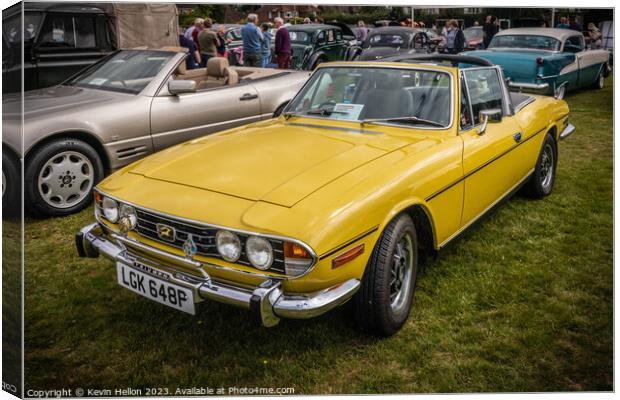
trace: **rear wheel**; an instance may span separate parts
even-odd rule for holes
[[[555,95],[556,98],[559,99],[564,99],[564,98],[566,94],[566,85],[562,85],[557,91]]]
[[[552,191],[555,180],[555,175],[557,163],[557,146],[554,138],[548,133],[545,138],[534,172],[527,184],[525,188],[526,194],[535,199],[539,199],[549,195]]]
[[[40,214],[54,216],[61,216],[75,213],[88,205],[92,197],[92,190],[95,184],[103,178],[103,167],[101,159],[95,150],[87,143],[79,139],[63,138],[51,142],[38,149],[28,160],[25,175],[25,182],[29,182],[25,188],[25,201],[31,211]]]
[[[417,237],[414,223],[407,214],[401,214],[388,225],[377,242],[365,271],[360,288],[355,297],[355,308],[356,320],[362,329],[379,336],[390,336],[396,333],[404,324],[408,318],[411,308],[417,277],[418,267]]]

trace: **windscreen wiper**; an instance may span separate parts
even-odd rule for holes
[[[317,115],[328,116],[332,114],[350,114],[347,112],[342,111],[338,111],[331,109],[332,110],[325,108],[320,108],[318,109],[312,109],[305,112],[306,114],[311,115]]]
[[[445,125],[435,121],[423,119],[413,116],[407,116],[403,117],[385,118],[366,119],[359,121],[362,125],[366,123],[387,122],[398,122],[414,124],[427,125],[439,127],[445,127]]]

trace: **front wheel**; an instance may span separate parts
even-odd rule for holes
[[[564,99],[564,98],[566,94],[566,85],[562,85],[557,91],[556,90],[555,97],[560,100]]]
[[[92,146],[82,140],[70,138],[63,138],[48,143],[37,150],[28,160],[25,175],[25,201],[30,211],[43,215],[56,216],[61,216],[75,213],[88,205],[92,197],[92,190],[95,184],[103,178],[103,167],[101,159]]]
[[[402,214],[390,222],[377,242],[365,271],[360,288],[354,299],[356,320],[362,329],[376,335],[386,337],[395,334],[404,324],[408,318],[411,308],[417,278],[418,268],[417,236],[414,224],[410,217],[406,214]]]
[[[557,163],[557,146],[554,138],[548,133],[547,133],[533,173],[525,187],[525,193],[532,198],[539,199],[547,196],[552,192],[554,183]]]

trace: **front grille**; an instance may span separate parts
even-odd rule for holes
[[[200,226],[177,220],[147,211],[136,209],[138,220],[138,224],[136,230],[143,236],[159,242],[182,250],[184,243],[190,234],[197,247],[197,254],[204,256],[222,259],[217,250],[215,240],[215,236],[218,229],[206,226]],[[283,246],[283,241],[275,239],[268,238],[274,253],[274,261],[268,271],[285,274]],[[175,241],[168,241],[160,239],[157,232],[157,224],[164,224],[175,229]],[[252,266],[247,257],[245,251],[245,243],[250,235],[235,232],[240,239],[242,250],[240,258],[236,263],[248,266]]]

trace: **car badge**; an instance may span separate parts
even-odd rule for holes
[[[163,240],[169,241],[170,242],[174,242],[176,239],[176,233],[174,228],[164,224],[158,224],[156,225],[158,237]]]
[[[184,242],[183,247],[184,252],[186,257],[189,258],[193,258],[193,257],[197,252],[197,247],[195,243],[191,234],[189,234],[187,240]]]

